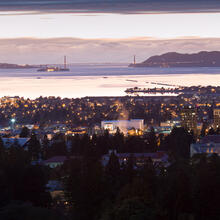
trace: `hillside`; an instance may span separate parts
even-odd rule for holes
[[[14,64],[4,63],[0,63],[0,69],[22,69],[31,68],[35,68],[35,66],[29,65],[22,65]]]
[[[145,62],[135,64],[131,64],[128,66],[133,67],[220,67],[220,52],[218,51],[206,52],[208,51],[200,51],[202,52],[191,54],[184,54],[173,52],[166,53],[161,55],[153,56],[144,61]]]

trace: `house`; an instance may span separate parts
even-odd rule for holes
[[[60,209],[61,207],[63,208],[67,207],[68,203],[66,200],[64,191],[64,187],[62,182],[58,180],[49,180],[46,186],[53,200],[53,207],[55,208],[59,207]]]
[[[220,157],[220,135],[208,135],[201,139],[199,142],[191,144],[190,147],[190,153],[191,157],[195,154],[203,154],[201,153],[211,154],[215,153],[219,155]]]
[[[49,166],[51,168],[55,168],[59,166],[62,166],[63,165],[65,161],[75,159],[81,159],[81,157],[79,156],[69,156],[71,157],[63,156],[56,156],[52,157],[48,159],[43,161],[42,164],[42,165]]]
[[[50,167],[51,168],[55,168],[64,164],[64,163],[67,159],[67,157],[65,156],[55,156],[53,157],[52,157],[44,161],[43,160],[43,164]]]
[[[164,152],[143,153],[118,153],[115,151],[110,150],[109,153],[102,156],[102,165],[105,166],[108,164],[111,154],[113,153],[118,157],[120,165],[124,164],[122,163],[128,163],[126,162],[130,159],[128,158],[133,158],[137,167],[143,166],[150,158],[154,164],[158,164],[161,163],[166,166],[168,165],[168,155]]]
[[[21,147],[25,149],[26,151],[27,147],[27,146],[29,142],[30,138],[2,138],[3,144],[5,148],[9,148],[14,145],[15,147],[16,145]]]

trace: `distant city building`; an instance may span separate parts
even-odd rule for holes
[[[168,160],[168,155],[164,152],[143,153],[118,153],[114,150],[110,150],[109,153],[102,156],[102,164],[104,167],[108,164],[111,154],[114,153],[118,158],[120,165],[125,164],[128,162],[129,158],[132,158],[134,161],[136,167],[138,167],[143,166],[150,158],[154,164],[161,164],[161,163],[165,166],[169,165]]]
[[[133,129],[137,131],[143,131],[144,127],[144,119],[132,119],[130,120],[121,120],[103,121],[101,123],[101,128],[107,130],[105,129],[109,130],[110,133],[115,133],[117,130],[118,127],[122,133],[127,134],[129,130],[133,130]]]
[[[190,149],[190,155],[193,156],[195,154],[203,154],[201,153],[211,154],[215,153],[219,155],[220,157],[220,135],[208,135],[203,138],[197,143],[191,144]]]
[[[215,109],[213,110],[214,124],[214,129],[220,128],[220,108]]]
[[[180,127],[180,121],[178,120],[167,120],[169,121],[161,122],[160,125],[162,127],[172,127],[170,128],[176,127]]]
[[[169,121],[162,122],[161,121],[160,126],[155,126],[154,129],[157,134],[162,134],[166,135],[170,134],[173,128],[176,127],[180,127],[181,125],[180,121],[168,120]],[[150,132],[150,126],[147,130],[147,132]]]
[[[188,130],[189,131],[193,131],[195,135],[197,132],[197,112],[196,108],[194,108],[190,106],[188,107],[186,107],[182,109],[180,114],[181,118],[181,126]]]

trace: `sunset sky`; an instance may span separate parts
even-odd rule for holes
[[[138,61],[142,61],[152,55],[173,51],[188,53],[195,52],[202,50],[220,50],[220,32],[218,27],[220,19],[220,5],[219,1],[211,0],[207,1],[201,0],[184,0],[180,1],[168,0],[165,5],[162,0],[154,1],[150,0],[146,1],[128,1],[124,0],[118,1],[105,1],[75,0],[57,1],[49,0],[27,1],[11,0],[10,4],[3,0],[0,4],[0,62],[27,63],[57,63],[61,62],[63,54],[67,55],[69,62],[73,63],[84,62],[131,62],[133,54],[136,54]]]

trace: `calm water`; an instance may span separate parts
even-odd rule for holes
[[[0,96],[12,96],[16,95],[20,96],[33,98],[41,96],[79,97],[90,96],[121,96],[127,94],[123,91],[127,88],[135,87],[135,86],[143,88],[152,88],[156,86],[150,82],[158,83],[162,83],[180,85],[186,86],[191,85],[205,85],[203,86],[211,85],[220,86],[220,68],[130,68],[122,64],[91,65],[86,65],[72,65],[70,68],[70,72],[57,72],[47,73],[37,72],[36,69],[24,70],[0,70]]]

